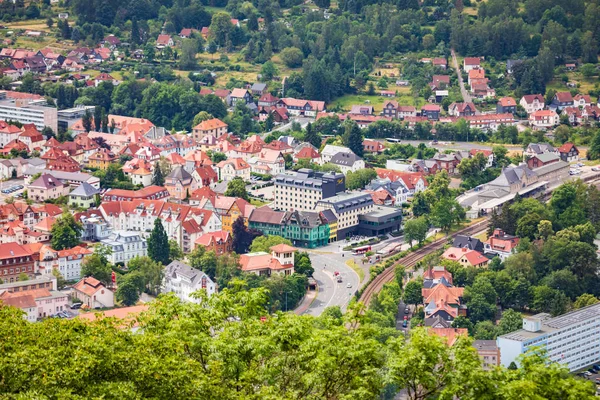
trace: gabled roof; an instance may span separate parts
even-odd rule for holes
[[[93,296],[97,292],[102,289],[109,290],[98,280],[92,277],[87,277],[82,279],[76,284],[73,287],[74,290],[81,292],[89,296]]]
[[[64,187],[65,184],[51,175],[49,174],[42,174],[41,176],[31,183],[30,183],[29,187],[40,188],[48,190],[58,187]]]
[[[576,146],[572,143],[567,142],[567,143],[564,144],[558,149],[559,153],[569,153],[573,147],[578,154],[579,152]]]
[[[528,104],[529,104],[533,103],[537,98],[538,102],[539,102],[543,104],[545,101],[543,95],[539,94],[532,94],[530,95],[525,95],[521,98]]]
[[[503,97],[499,100],[499,104],[503,107],[517,106],[516,105],[516,101],[511,97]]]
[[[573,98],[570,92],[557,92],[555,96],[556,99],[560,102],[573,102]]]
[[[97,189],[86,182],[81,182],[81,184],[75,189],[70,193],[70,196],[80,196],[85,197],[92,196],[101,192],[100,189]]]
[[[200,130],[204,131],[218,129],[222,128],[226,128],[229,126],[218,118],[214,118],[207,120],[203,121],[194,127],[192,128],[195,130]]]

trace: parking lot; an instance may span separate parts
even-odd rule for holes
[[[0,199],[3,204],[4,200],[9,197],[20,198],[25,188],[23,179],[12,179],[8,181],[0,181]]]
[[[595,369],[593,367],[592,367],[587,370],[581,372],[576,375],[582,376],[583,379],[586,379],[591,381],[595,383],[597,388],[597,393],[600,393],[600,365],[598,365],[597,369],[594,373],[590,372]]]

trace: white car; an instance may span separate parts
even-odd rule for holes
[[[348,283],[347,286],[347,288],[352,288],[352,284],[350,283]]]
[[[596,172],[600,171],[600,167],[598,166],[594,167],[591,168],[592,171]]]

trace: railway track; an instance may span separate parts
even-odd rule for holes
[[[406,267],[413,267],[428,254],[434,251],[441,249],[447,242],[449,238],[445,237],[426,245],[420,249],[405,256],[386,269],[369,284],[363,292],[359,299],[368,309],[371,300],[374,294],[379,292],[385,284],[393,280],[394,276],[395,267],[402,264]],[[486,228],[489,221],[489,217],[477,223],[469,226],[449,235],[453,238],[458,235],[465,234],[470,235],[478,232]]]

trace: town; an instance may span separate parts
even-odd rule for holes
[[[17,0],[0,2],[0,327],[5,343],[0,393],[89,398],[371,398],[375,399],[490,398],[512,399],[520,397],[584,399],[600,396],[600,250],[600,81],[598,4],[585,0],[574,3],[497,0],[351,3],[322,0],[275,2],[196,1]]]

